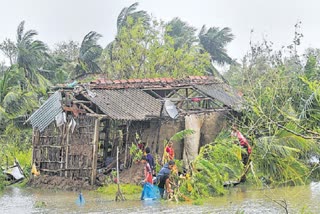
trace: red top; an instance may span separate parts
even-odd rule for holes
[[[240,131],[237,131],[236,134],[240,143],[240,145],[246,148],[247,148],[248,155],[249,154],[251,154],[252,150],[246,138],[242,135]]]
[[[172,160],[174,159],[174,149],[171,147],[167,146],[166,149],[166,151],[169,155],[169,159]]]

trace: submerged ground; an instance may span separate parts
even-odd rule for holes
[[[82,206],[77,205],[78,192],[72,192],[48,190],[44,190],[33,188],[25,188],[11,187],[1,194],[0,201],[1,213],[97,213],[187,213],[217,213],[240,213],[244,211],[244,213],[285,213],[285,210],[277,202],[283,203],[285,201],[288,207],[289,213],[318,213],[320,206],[318,202],[320,201],[320,182],[314,182],[309,185],[292,187],[287,187],[272,189],[256,189],[242,185],[232,188],[225,196],[210,198],[205,200],[202,205],[195,205],[192,203],[179,203],[167,201],[139,201],[139,195],[131,196],[129,200],[122,202],[114,202],[114,195],[106,195],[98,193],[94,191],[84,191],[85,204]]]

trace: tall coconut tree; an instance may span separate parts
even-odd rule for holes
[[[90,31],[84,38],[81,44],[79,51],[78,63],[75,69],[76,75],[75,79],[85,75],[89,73],[97,73],[101,72],[101,68],[98,66],[97,61],[100,56],[102,52],[102,48],[98,43],[98,39],[102,37],[101,35],[94,31]]]
[[[235,36],[231,33],[231,29],[227,27],[221,29],[217,27],[212,27],[208,29],[204,25],[200,31],[199,36],[200,43],[206,51],[210,54],[212,62],[214,62],[220,64],[225,64],[225,63],[229,64],[232,62],[232,58],[228,55],[226,49],[226,45],[232,41],[234,37]]]

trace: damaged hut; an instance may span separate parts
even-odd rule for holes
[[[86,84],[62,85],[53,87],[48,99],[39,109],[32,114],[28,120],[33,128],[33,162],[42,175],[59,176],[74,179],[85,179],[95,184],[98,172],[104,172],[114,166],[117,147],[119,148],[122,165],[126,168],[130,163],[130,155],[129,150],[132,144],[151,147],[152,152],[162,156],[165,141],[177,132],[186,129],[193,129],[194,133],[183,140],[174,144],[176,159],[183,159],[187,149],[189,159],[194,159],[202,145],[212,142],[225,123],[225,116],[227,112],[239,107],[241,98],[233,90],[230,86],[213,77],[205,76],[190,76],[184,79],[160,78],[117,80],[109,80],[101,78]]]

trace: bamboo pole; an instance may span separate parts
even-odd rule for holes
[[[98,151],[99,134],[100,122],[100,118],[97,118],[95,121],[94,137],[93,140],[92,144],[93,144],[92,164],[91,184],[92,185],[94,185],[96,177],[97,171],[97,158],[98,154],[97,149]]]
[[[126,200],[121,191],[120,187],[120,183],[119,168],[119,148],[117,145],[117,156],[116,154],[117,160],[116,166],[117,168],[117,181],[118,191],[117,191],[115,200],[118,201],[122,201]]]

